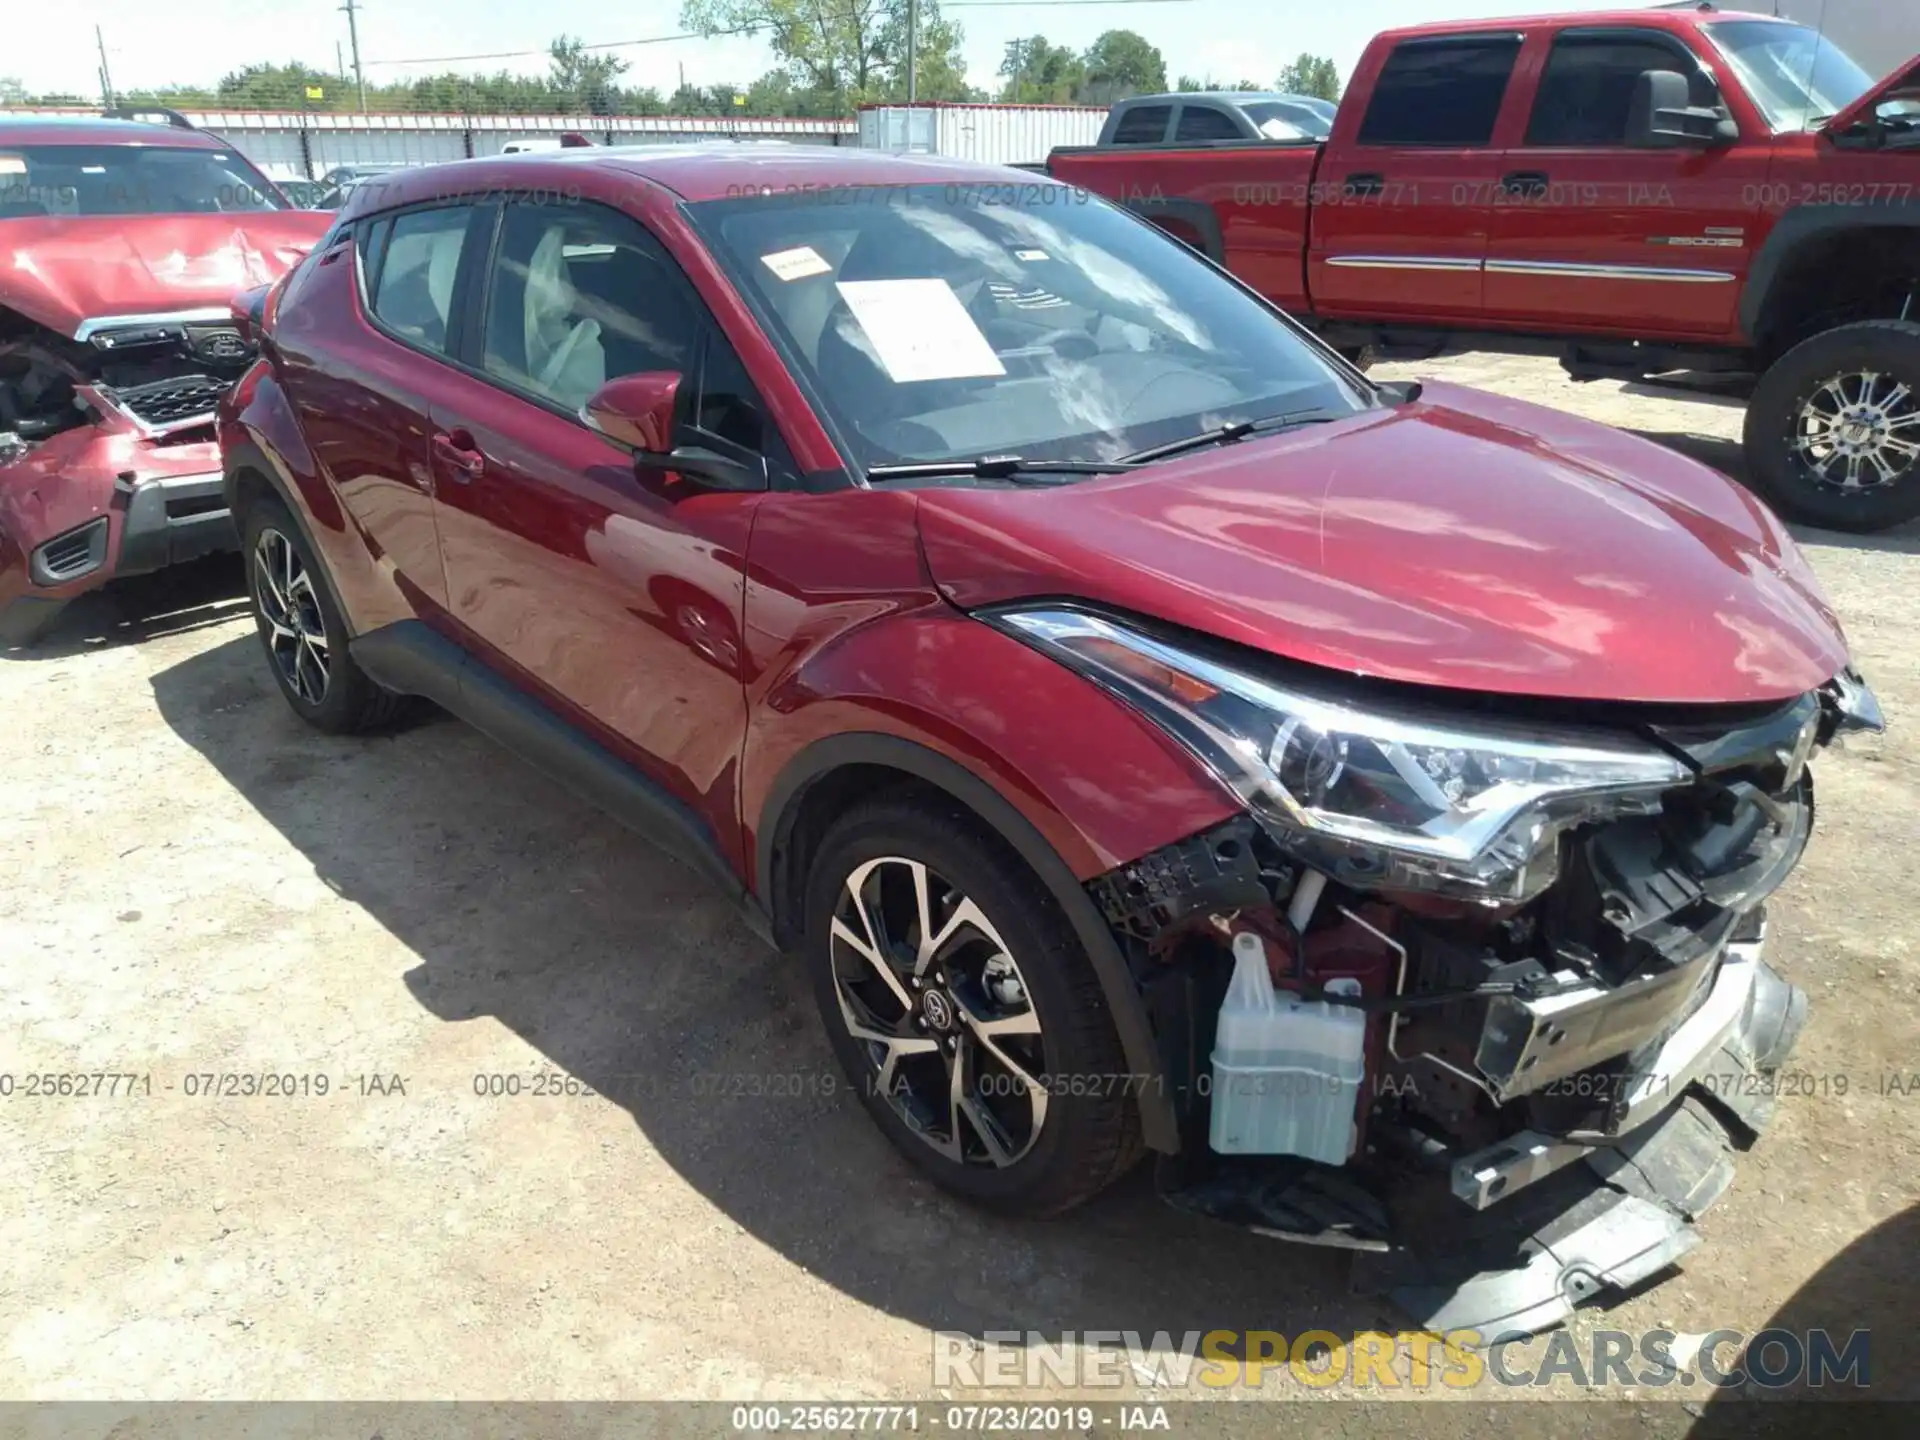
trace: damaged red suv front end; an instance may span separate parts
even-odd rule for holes
[[[203,132],[137,121],[0,122],[0,242],[12,260],[0,273],[0,643],[28,644],[46,630],[70,600],[117,577],[146,572],[234,546],[213,424],[215,405],[252,358],[253,346],[231,314],[231,296],[277,280],[313,246],[331,217],[289,210],[271,184],[219,139]]]

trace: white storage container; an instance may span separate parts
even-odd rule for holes
[[[1235,969],[1219,1014],[1212,1060],[1211,1147],[1220,1154],[1296,1155],[1336,1167],[1348,1161],[1356,1141],[1358,1100],[1365,1076],[1366,1015],[1360,1009],[1328,1001],[1304,1001],[1276,991],[1270,980],[1264,946],[1259,937],[1244,932],[1234,938]],[[1329,994],[1359,996],[1359,981],[1343,977],[1325,985]]]
[[[926,153],[1000,165],[1035,165],[1043,163],[1053,148],[1095,144],[1108,114],[1104,107],[975,104],[923,102],[912,105],[873,105],[859,110],[859,139],[860,147],[898,153]]]

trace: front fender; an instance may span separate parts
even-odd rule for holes
[[[1161,1055],[1132,967],[1086,889],[1086,882],[1126,862],[1218,824],[1240,808],[1232,796],[1159,729],[1056,662],[945,604],[894,613],[839,637],[783,678],[757,709],[743,760],[743,804],[756,892],[773,916],[777,935],[792,936],[804,857],[794,854],[794,826],[811,787],[849,766],[877,767],[937,787],[969,807],[1014,849],[1061,907],[1092,963],[1140,1094],[1143,1134],[1152,1149],[1172,1152],[1179,1141]]]
[[[244,376],[223,403],[217,423],[228,506],[240,524],[242,492],[250,475],[266,485],[288,511],[312,554],[320,558],[337,607],[355,636],[416,615],[416,608],[400,593],[392,575],[385,572],[310,449],[286,393],[265,360]]]
[[[1920,200],[1902,199],[1865,206],[1858,204],[1809,204],[1790,209],[1776,221],[1755,257],[1739,302],[1738,317],[1741,330],[1755,344],[1766,345],[1773,337],[1767,333],[1768,305],[1778,284],[1808,247],[1850,230],[1889,227],[1914,231],[1915,244],[1920,244]]]

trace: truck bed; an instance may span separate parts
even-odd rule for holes
[[[1309,210],[1323,146],[1310,140],[1106,147],[1067,147],[1054,151],[1047,164],[1051,176],[1132,208],[1225,266],[1248,285],[1284,306],[1306,308],[1305,268]]]

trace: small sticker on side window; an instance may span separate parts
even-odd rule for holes
[[[780,279],[787,282],[831,272],[831,267],[812,247],[802,246],[763,255],[760,260]]]

